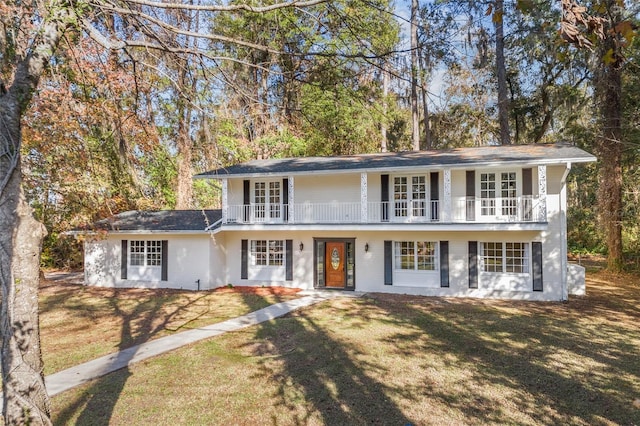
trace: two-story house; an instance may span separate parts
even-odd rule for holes
[[[100,223],[107,237],[87,242],[85,271],[87,284],[197,288],[205,289],[225,285],[274,285],[313,289],[333,289],[446,296],[492,297],[539,300],[567,300],[569,293],[584,293],[584,271],[567,263],[566,224],[566,180],[573,164],[596,161],[593,156],[576,147],[561,144],[500,146],[332,157],[258,160],[204,173],[195,178],[220,180],[222,191],[221,211],[126,213]],[[153,225],[153,215],[176,226]],[[197,219],[187,226],[180,215],[191,215]]]

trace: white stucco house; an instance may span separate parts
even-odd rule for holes
[[[596,157],[576,147],[560,144],[499,146],[335,157],[257,160],[197,175],[196,179],[216,179],[222,183],[222,210],[139,212],[126,212],[96,223],[85,243],[85,280],[87,285],[126,287],[138,286],[195,289],[209,289],[230,284],[235,286],[256,285],[446,296],[486,297],[537,300],[567,300],[570,294],[584,294],[584,269],[568,264],[566,239],[567,177],[574,164],[594,162]]]

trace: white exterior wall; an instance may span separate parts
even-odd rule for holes
[[[200,235],[183,235],[179,236],[162,234],[111,235],[102,240],[85,242],[85,284],[103,287],[127,287],[168,288],[195,290],[199,287],[196,281],[200,279],[200,289],[207,289],[217,287],[216,283],[220,281],[216,276],[214,280],[212,240],[209,234]],[[121,280],[121,243],[122,239],[131,240],[168,240],[167,267],[167,281],[162,281],[158,279],[143,279],[139,280],[131,279]],[[218,266],[222,260],[222,256],[218,256]],[[150,276],[142,270],[141,275]],[[133,276],[130,269],[128,279]],[[217,253],[221,248],[216,248]]]
[[[345,203],[354,202],[360,203],[360,173],[355,174],[319,175],[295,176],[294,180],[295,184],[295,203],[300,204],[307,202],[310,203],[331,203],[336,202]]]
[[[427,295],[432,296],[453,296],[507,298],[526,300],[561,300],[562,295],[559,270],[560,260],[556,257],[558,253],[553,246],[548,254],[550,242],[543,240],[543,292],[532,292],[532,274],[526,276],[513,274],[491,274],[479,273],[479,289],[469,289],[468,260],[468,242],[524,242],[541,241],[540,233],[535,231],[483,232],[416,232],[398,231],[390,232],[370,231],[366,232],[332,231],[296,231],[292,232],[256,231],[251,232],[229,232],[226,237],[229,263],[230,281],[233,285],[283,286],[312,289],[314,284],[314,238],[334,238],[355,239],[356,273],[355,277],[356,291]],[[402,271],[394,274],[394,285],[384,285],[384,240],[399,241],[449,241],[449,288],[441,288],[439,271],[423,273]],[[283,280],[284,269],[271,275],[252,276],[250,268],[248,280],[241,280],[241,239],[253,240],[293,239],[293,281]],[[401,283],[402,276],[413,277],[416,281]],[[369,252],[363,250],[366,242],[369,246]],[[298,250],[301,241],[304,246],[303,251]],[[532,265],[530,252],[528,265]]]

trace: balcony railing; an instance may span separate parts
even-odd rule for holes
[[[536,197],[525,196],[508,198],[491,198],[467,197],[452,199],[451,211],[444,213],[442,200],[397,200],[386,202],[367,202],[366,215],[363,221],[363,209],[360,202],[304,203],[289,205],[267,204],[231,205],[227,207],[227,224],[270,224],[293,223],[304,224],[355,223],[437,223],[510,222],[545,222],[547,217],[542,217],[545,210],[541,208],[541,201]]]

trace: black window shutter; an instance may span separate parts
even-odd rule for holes
[[[522,171],[523,184],[522,195],[526,196],[530,196],[533,195],[532,169],[530,168],[523,168]]]
[[[285,251],[286,273],[286,281],[293,281],[293,240],[285,240]]]
[[[249,217],[250,195],[250,181],[248,180],[244,180],[243,183],[243,219],[244,223],[249,221]]]
[[[439,200],[439,172],[430,172],[430,208],[431,220],[436,221],[439,219],[439,212],[438,205],[437,201]]]
[[[468,256],[469,282],[469,288],[478,288],[478,242],[474,241],[469,241],[468,246]]]
[[[466,221],[475,221],[475,170],[467,170],[466,173],[466,198],[467,196],[466,205]]]
[[[533,291],[543,291],[543,276],[542,249],[542,242],[532,242],[532,250],[533,284]]]
[[[121,240],[121,279],[127,279],[127,270],[128,266],[127,262],[128,256],[128,241],[126,240]]]
[[[384,285],[392,285],[393,281],[392,258],[393,258],[392,245],[392,241],[384,241]]]
[[[449,287],[449,241],[440,241],[440,286],[443,287]]]
[[[284,178],[283,180],[282,187],[283,185],[282,192],[283,207],[284,209],[283,215],[283,219],[286,223],[287,222],[289,217],[289,195],[288,186],[289,182],[288,178]]]
[[[381,198],[382,206],[381,219],[385,222],[389,220],[389,174],[381,174]]]
[[[162,258],[161,263],[162,263],[161,270],[161,280],[163,281],[167,281],[168,279],[168,240],[162,240],[161,243]]]
[[[439,172],[431,172],[430,175],[430,199],[433,201],[439,200]]]
[[[241,279],[248,279],[248,240],[244,239],[242,240],[241,241]]]

